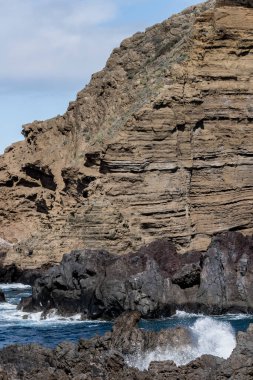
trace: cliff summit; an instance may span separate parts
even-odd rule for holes
[[[218,0],[195,6],[123,41],[119,48],[114,49],[103,70],[93,75],[90,83],[78,93],[76,101],[70,103],[65,115],[41,122],[36,121],[23,127],[25,141],[14,144],[0,157],[0,260],[3,265],[15,264],[24,268],[39,267],[46,263],[58,263],[64,253],[76,248],[106,249],[117,254],[132,251],[158,238],[170,238],[179,251],[206,250],[214,234],[228,230],[240,231],[247,235],[253,232],[253,0]]]

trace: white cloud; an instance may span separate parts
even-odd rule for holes
[[[6,1],[0,0],[0,43],[1,49],[0,72],[0,81],[20,81],[52,80],[84,78],[87,73],[92,71],[91,64],[96,69],[100,68],[102,63],[108,55],[113,45],[117,44],[122,37],[115,34],[115,30],[110,29],[107,24],[117,16],[117,3],[112,0],[67,0],[10,0]]]
[[[179,0],[175,2],[168,0],[157,1],[153,0],[0,0],[0,102],[1,106],[0,121],[0,155],[6,145],[20,138],[20,125],[36,119],[45,119],[64,112],[70,99],[74,99],[76,92],[82,88],[88,81],[91,74],[103,67],[112,49],[118,45],[122,39],[145,27],[165,18],[198,0]]]
[[[0,70],[0,93],[15,90],[15,83],[17,89],[24,88],[63,86],[71,82],[80,85],[89,79],[90,74],[102,68],[112,49],[118,45],[122,39],[136,31],[137,26],[131,25],[131,19],[135,17],[134,9],[139,9],[137,17],[140,21],[148,5],[153,7],[153,0],[0,0],[0,45],[1,49]],[[133,13],[125,18],[122,12],[123,7],[131,9]],[[171,1],[161,3],[155,6],[161,8],[167,6]],[[178,3],[188,3],[192,0],[179,0]],[[120,13],[122,23],[118,22]],[[137,27],[139,31],[141,20]]]

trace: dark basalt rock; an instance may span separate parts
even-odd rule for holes
[[[0,351],[0,361],[3,373],[13,376],[13,378],[32,379],[107,379],[109,380],[118,379],[119,373],[123,379],[145,379],[146,375],[135,368],[131,368],[127,366],[124,359],[129,354],[136,354],[141,351],[145,352],[158,346],[162,346],[165,342],[173,347],[190,343],[190,333],[184,328],[176,329],[164,330],[157,333],[144,331],[138,328],[137,324],[140,318],[140,313],[136,312],[131,313],[125,313],[117,320],[111,333],[107,333],[104,337],[95,337],[90,340],[81,339],[78,344],[68,343],[62,343],[53,350],[47,349],[35,344],[31,344],[26,346],[20,346],[16,345],[5,348]]]
[[[183,255],[178,255],[173,244],[166,240],[160,240],[142,248],[138,252],[128,254],[124,256],[116,256],[104,251],[94,251],[90,250],[76,251],[64,256],[60,265],[52,268],[43,276],[36,281],[30,301],[21,302],[20,307],[27,311],[42,310],[46,311],[55,307],[61,314],[83,313],[87,318],[115,318],[126,310],[136,310],[146,317],[157,317],[163,315],[169,315],[175,312],[176,305],[190,305],[192,289],[199,280],[201,254],[196,252]],[[183,286],[182,290],[179,285],[171,283],[172,278]],[[181,267],[185,271],[180,276]],[[179,273],[177,279],[175,280],[175,273]],[[187,279],[192,274],[193,280]]]
[[[40,277],[48,270],[49,266],[42,266],[41,268],[35,269],[22,269],[13,264],[12,265],[4,266],[0,264],[0,283],[22,283],[24,284],[33,285],[36,279]]]
[[[62,314],[83,313],[84,317],[91,318],[115,318],[123,312],[129,310],[139,311],[143,317],[148,318],[172,315],[176,309],[194,312],[204,312],[214,314],[229,312],[253,312],[253,239],[236,232],[227,232],[214,237],[207,253],[193,252],[182,255],[178,255],[173,244],[167,240],[156,241],[134,253],[121,256],[112,255],[104,251],[94,251],[90,250],[76,251],[64,256],[61,264],[52,268],[43,276],[36,281],[31,298],[20,303],[20,307],[27,311],[42,310],[46,312],[51,308],[55,308]]]
[[[0,303],[3,302],[7,301],[5,300],[5,296],[2,290],[0,288]]]
[[[125,355],[133,355],[152,351],[158,347],[162,349],[168,346],[175,348],[187,345],[194,345],[194,342],[188,329],[181,327],[173,328],[156,332],[152,331],[147,331],[143,329],[139,329],[137,325],[142,315],[138,312],[124,312],[121,316],[116,319],[112,332],[110,345],[111,349],[116,349]]]
[[[216,4],[218,5],[216,6],[242,6],[250,8],[253,8],[253,0],[217,0]]]
[[[39,379],[56,380],[60,379],[65,380],[71,379],[80,380],[133,380],[180,380],[208,380],[217,379],[221,380],[230,379],[247,380],[252,379],[253,369],[253,325],[250,326],[247,332],[237,334],[237,345],[229,359],[225,360],[209,355],[205,355],[184,366],[177,367],[173,361],[158,361],[150,363],[148,370],[142,371],[127,365],[126,358],[129,353],[137,354],[160,346],[164,343],[173,348],[193,343],[189,341],[190,335],[185,328],[164,330],[157,333],[140,330],[136,325],[140,317],[140,313],[134,312],[132,313],[125,313],[117,320],[111,333],[107,333],[104,337],[95,337],[90,340],[81,339],[77,344],[69,343],[62,343],[54,349],[50,349],[34,344],[23,346],[14,345],[0,350],[0,379],[21,379],[26,380]]]

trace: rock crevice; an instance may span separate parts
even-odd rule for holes
[[[229,230],[241,231],[246,234],[253,233],[253,138],[252,134],[253,110],[253,72],[252,57],[253,35],[253,10],[250,6],[251,1],[219,1],[216,6],[213,0],[193,7],[124,41],[111,55],[104,70],[93,75],[90,85],[78,93],[76,102],[71,102],[65,115],[42,122],[35,122],[22,127],[26,141],[12,145],[0,159],[0,237],[14,244],[6,250],[5,265],[15,264],[25,268],[38,267],[46,263],[58,263],[64,253],[76,248],[101,249],[120,254],[132,251],[159,238],[170,238],[181,253],[191,250],[205,251],[213,234]]]
[[[76,251],[64,256],[61,264],[50,269],[35,282],[32,297],[22,301],[19,307],[26,311],[37,311],[42,310],[46,313],[53,309],[64,315],[82,313],[84,318],[93,319],[102,318],[113,319],[123,312],[128,310],[137,311],[145,318],[154,318],[167,317],[179,310],[190,312],[216,314],[229,313],[248,313],[253,312],[253,294],[252,290],[253,276],[253,242],[252,237],[245,237],[241,234],[236,232],[230,232],[215,236],[206,252],[189,252],[179,256],[174,245],[166,240],[156,241],[147,246],[142,247],[139,251],[120,256],[112,255],[105,251],[98,251],[90,250]]]

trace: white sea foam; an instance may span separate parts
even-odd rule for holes
[[[4,291],[11,290],[22,290],[31,289],[31,287],[30,285],[26,285],[21,283],[0,283],[0,289]]]
[[[208,317],[204,317],[197,320],[190,329],[193,343],[191,345],[187,345],[176,348],[170,347],[169,345],[165,348],[161,348],[159,347],[153,351],[142,353],[144,352],[140,352],[136,355],[126,357],[127,364],[131,366],[136,367],[142,370],[148,369],[149,365],[151,361],[159,361],[170,360],[174,361],[177,366],[184,365],[204,354],[208,354],[221,357],[225,359],[229,357],[236,345],[235,333],[229,323],[218,321],[213,318]]]
[[[201,317],[204,317],[204,315],[199,313],[198,314],[196,313],[188,313],[184,311],[177,310],[175,315],[172,317],[185,318]]]
[[[241,313],[237,314],[227,313],[228,314],[217,315],[213,315],[212,317],[218,320],[227,320],[225,321],[232,320],[251,319],[252,319],[252,314],[245,314]],[[181,319],[194,318],[204,317],[208,316],[201,313],[190,313],[183,311],[177,310],[175,314],[171,317],[173,318],[177,317]]]
[[[8,322],[12,324],[20,324],[24,325],[31,324],[36,325],[62,323],[83,322],[81,314],[77,314],[70,317],[64,317],[59,315],[56,310],[52,310],[48,313],[46,317],[44,317],[42,312],[29,313],[17,310],[17,306],[7,302],[0,304],[0,322]]]
[[[244,314],[240,313],[242,314],[225,314],[220,316],[216,316],[217,319],[222,320],[223,320],[223,319],[227,321],[232,320],[237,320],[252,319],[252,314]]]
[[[6,302],[1,302],[0,305],[0,311],[16,310],[16,305]],[[0,317],[1,318],[2,318],[2,314]]]

